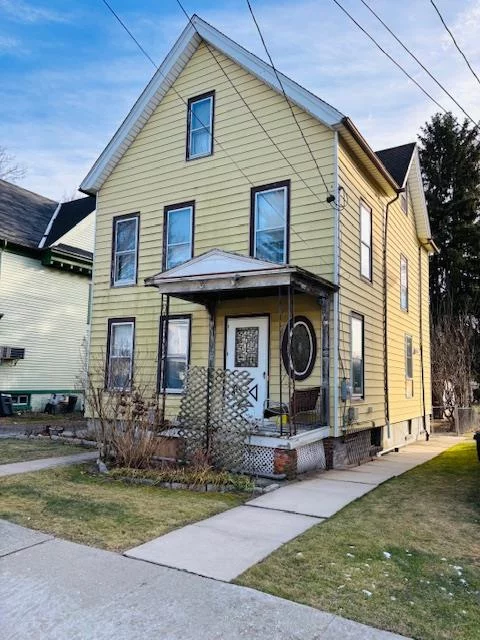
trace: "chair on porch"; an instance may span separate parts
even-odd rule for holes
[[[321,426],[321,399],[320,394],[321,386],[308,388],[296,389],[292,394],[289,403],[284,403],[268,398],[264,401],[264,427],[268,426],[265,422],[273,423],[268,419],[273,418],[278,419],[279,425],[275,425],[276,429],[280,428],[281,433],[282,431],[284,415],[290,424],[290,432],[292,427],[294,427],[294,431],[310,429]]]

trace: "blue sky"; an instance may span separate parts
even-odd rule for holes
[[[99,0],[0,0],[0,143],[28,170],[21,185],[55,199],[73,192],[116,129],[151,76],[153,69]],[[275,62],[281,70],[351,117],[375,150],[415,139],[419,128],[437,109],[348,19],[331,0],[277,2],[252,0]],[[480,87],[466,67],[440,23],[428,0],[367,0],[378,13],[443,83],[474,118],[480,119]],[[174,0],[109,0],[154,59],[160,62],[187,22]],[[195,12],[254,53],[265,57],[244,0],[211,1],[183,0],[188,12]],[[480,76],[480,0],[436,0],[439,7]],[[431,92],[441,104],[459,114],[453,104],[392,39],[359,0],[341,0],[363,26]]]

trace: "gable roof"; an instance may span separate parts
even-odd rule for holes
[[[86,193],[93,194],[97,193],[116,165],[145,124],[150,116],[178,77],[200,44],[204,40],[279,93],[283,92],[272,67],[256,56],[195,15],[194,15],[146,87],[117,131],[80,185],[80,190]],[[342,113],[278,71],[279,77],[289,99],[329,128],[341,124],[344,117]]]
[[[37,247],[59,203],[4,180],[0,180],[0,238],[25,247]]]
[[[416,146],[415,142],[377,151],[376,154],[394,179],[401,188],[405,186],[405,184],[412,159],[413,154]]]
[[[94,210],[96,198],[92,197],[84,197],[65,203],[59,203],[4,180],[0,180],[0,239],[27,248],[40,248],[47,247],[60,238]]]
[[[67,202],[61,204],[45,239],[44,246],[49,246],[55,242],[64,235],[95,210],[96,204],[96,198],[91,196],[80,198]]]

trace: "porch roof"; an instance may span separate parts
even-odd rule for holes
[[[328,280],[296,266],[274,263],[217,249],[215,249],[191,259],[182,264],[145,279],[145,286],[155,286],[161,294],[166,294],[189,301],[205,304],[220,297],[224,299],[242,297],[274,295],[278,292],[279,288],[291,286],[295,291],[318,296],[335,291],[337,287]]]

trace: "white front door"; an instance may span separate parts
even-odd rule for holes
[[[227,318],[226,335],[226,369],[233,370],[247,371],[252,379],[249,388],[249,398],[251,406],[248,412],[251,417],[262,418],[264,401],[267,397],[268,369],[268,360],[269,318],[265,316],[255,317]]]

